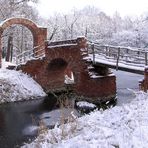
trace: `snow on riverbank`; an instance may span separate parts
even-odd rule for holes
[[[89,103],[85,101],[80,101],[75,104],[79,107],[83,107],[94,108],[97,106],[91,103]]]
[[[0,103],[9,102],[24,100],[26,100],[33,99],[38,97],[42,97],[46,95],[40,86],[30,77],[29,76],[18,71],[13,70],[1,69],[0,70]]]
[[[95,147],[102,148],[113,148],[117,147],[124,148],[148,148],[148,105],[147,107],[148,101],[148,95],[138,91],[136,98],[129,103],[122,106],[117,106],[107,110],[103,111],[97,111],[93,112],[89,115],[86,115],[78,119],[73,123],[69,123],[64,126],[64,133],[63,130],[63,126],[59,127],[55,127],[54,129],[50,130],[45,134],[40,135],[35,141],[30,144],[26,144],[23,148],[37,148],[35,147],[44,148],[48,148],[52,147],[57,148],[79,148],[77,147],[86,148],[92,148],[90,147],[97,148]]]

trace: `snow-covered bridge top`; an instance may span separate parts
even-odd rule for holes
[[[88,48],[89,46],[88,51],[89,55],[88,57],[89,59],[90,57],[94,64],[98,64],[103,66],[107,66],[110,68],[112,68],[130,72],[139,74],[143,74],[144,72],[145,66],[147,66],[148,64],[148,50],[146,49],[135,48],[127,47],[116,46],[102,45],[97,44],[99,43],[90,42]]]

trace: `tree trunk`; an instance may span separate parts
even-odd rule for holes
[[[12,38],[13,40],[12,36],[9,36],[8,39],[8,43],[6,57],[6,61],[9,62],[10,60],[11,54],[12,50],[11,52],[12,49],[11,45],[12,47]]]
[[[10,49],[11,54],[10,56],[10,60],[12,63],[13,53],[13,37],[12,37]]]

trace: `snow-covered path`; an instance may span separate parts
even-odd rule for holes
[[[42,97],[46,95],[43,90],[32,78],[27,75],[22,73],[23,72],[13,70],[1,69],[0,70],[0,103],[9,102],[24,100],[34,99],[40,97]]]
[[[97,111],[93,112],[89,115],[86,115],[78,119],[74,123],[69,123],[59,128],[54,128],[53,130],[49,130],[46,134],[39,136],[35,141],[30,144],[23,146],[26,148],[37,148],[35,147],[44,148],[51,148],[49,147],[56,148],[80,148],[78,147],[85,148],[119,148],[117,147],[124,148],[147,148],[148,146],[148,106],[147,108],[148,100],[148,94],[142,93],[143,92],[138,92],[135,99],[128,104],[124,104],[123,106],[117,106],[113,108],[103,111]],[[65,134],[63,136],[63,128]]]

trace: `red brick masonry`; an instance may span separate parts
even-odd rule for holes
[[[75,83],[73,86],[74,91],[79,95],[89,97],[93,99],[104,99],[108,100],[111,98],[116,96],[116,82],[115,77],[116,76],[107,74],[106,76],[102,76],[95,78],[91,78],[89,74],[88,67],[89,63],[85,60],[84,59],[84,54],[83,54],[87,47],[87,43],[85,38],[79,38],[75,40],[61,41],[57,42],[47,43],[45,50],[45,54],[46,53],[44,58],[35,60],[29,61],[24,65],[22,65],[18,68],[20,69],[24,72],[29,74],[40,84],[47,93],[51,91],[59,91],[65,89],[64,78],[65,73],[71,71],[72,71],[74,75]]]
[[[141,91],[147,92],[148,88],[148,67],[145,67],[144,74],[144,79],[139,81],[139,90],[143,90]]]
[[[43,28],[36,25],[35,23],[28,19],[22,18],[11,18],[4,21],[4,22],[0,24],[0,68],[1,66],[2,46],[1,42],[3,31],[4,33],[4,30],[11,26],[15,24],[19,24],[24,26],[28,28],[31,32],[33,36],[34,43],[32,44],[34,44],[33,47],[38,47],[34,49],[36,50],[35,51],[38,53],[37,51],[45,48],[45,40],[47,40],[47,28]]]

